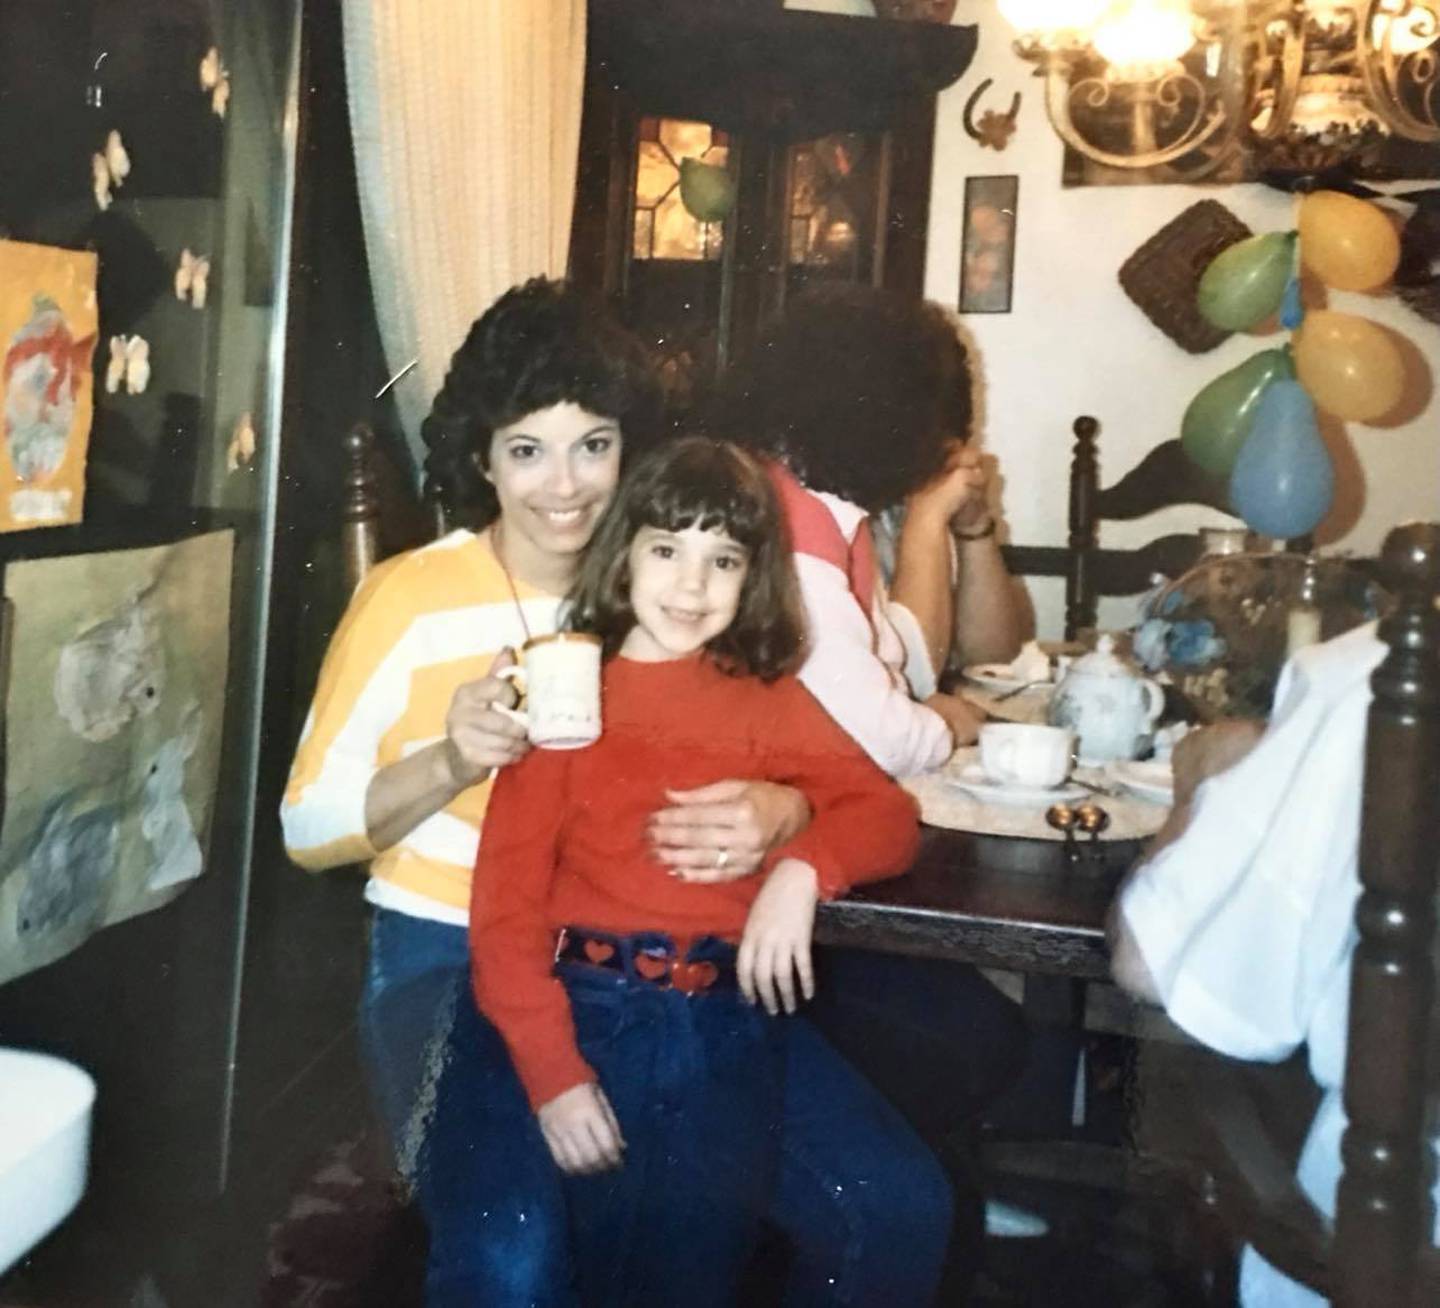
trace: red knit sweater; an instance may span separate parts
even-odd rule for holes
[[[596,744],[578,751],[535,750],[495,779],[473,882],[470,935],[476,1002],[502,1033],[534,1107],[595,1076],[577,1048],[567,995],[551,974],[557,930],[565,924],[613,932],[664,931],[684,940],[704,933],[738,941],[764,872],[722,884],[686,884],[653,857],[647,837],[648,819],[667,804],[665,789],[687,789],[732,777],[792,784],[806,796],[814,812],[808,828],[767,858],[766,869],[787,856],[815,866],[822,897],[834,897],[860,881],[899,874],[914,856],[919,840],[915,802],[880,771],[793,677],[772,682],[726,676],[705,656],[660,663],[611,659],[603,672],[604,733]]]

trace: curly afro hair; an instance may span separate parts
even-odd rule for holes
[[[836,286],[813,288],[793,298],[782,317],[763,332],[748,356],[748,365],[731,371],[707,425],[713,433],[780,459],[812,490],[835,493],[873,512],[904,499],[943,468],[947,441],[968,439],[971,417],[971,388],[966,352],[943,310],[933,304],[866,287]]]
[[[427,446],[426,474],[437,483],[452,519],[467,526],[481,527],[498,516],[498,502],[482,471],[487,467],[493,431],[552,405],[569,401],[621,425],[626,462],[654,442],[660,431],[660,395],[651,358],[641,343],[596,304],[567,283],[537,277],[504,293],[477,319],[452,359],[443,385],[420,431]]]

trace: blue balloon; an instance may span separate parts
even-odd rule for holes
[[[1279,317],[1281,326],[1286,330],[1293,331],[1299,328],[1304,318],[1304,308],[1301,296],[1301,284],[1298,276],[1292,274],[1286,285],[1282,298]]]
[[[1229,492],[1232,509],[1255,531],[1274,538],[1286,539],[1307,534],[1319,524],[1331,507],[1334,493],[1334,467],[1328,451],[1320,436],[1313,402],[1298,381],[1284,379],[1273,382],[1261,397],[1250,434],[1244,442],[1231,473]]]

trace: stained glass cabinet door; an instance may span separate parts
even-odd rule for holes
[[[572,277],[615,301],[625,319],[660,351],[672,397],[680,408],[746,349],[759,324],[799,288],[818,279],[868,283],[921,294],[936,92],[961,74],[974,47],[973,29],[787,11],[775,0],[741,0],[722,6],[675,0],[663,13],[633,0],[590,0],[590,49],[571,260]],[[707,221],[687,209],[679,180],[686,160],[725,170],[734,189],[734,205],[723,218]]]

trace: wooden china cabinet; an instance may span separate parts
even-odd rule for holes
[[[975,51],[975,28],[787,10],[776,0],[590,0],[588,58],[571,265],[574,280],[609,297],[626,321],[659,349],[670,388],[679,405],[744,352],[761,322],[781,308],[787,295],[816,280],[859,282],[922,293],[936,93],[961,76]],[[735,203],[723,221],[701,222],[682,203],[678,178],[685,158],[725,168],[734,182]]]

